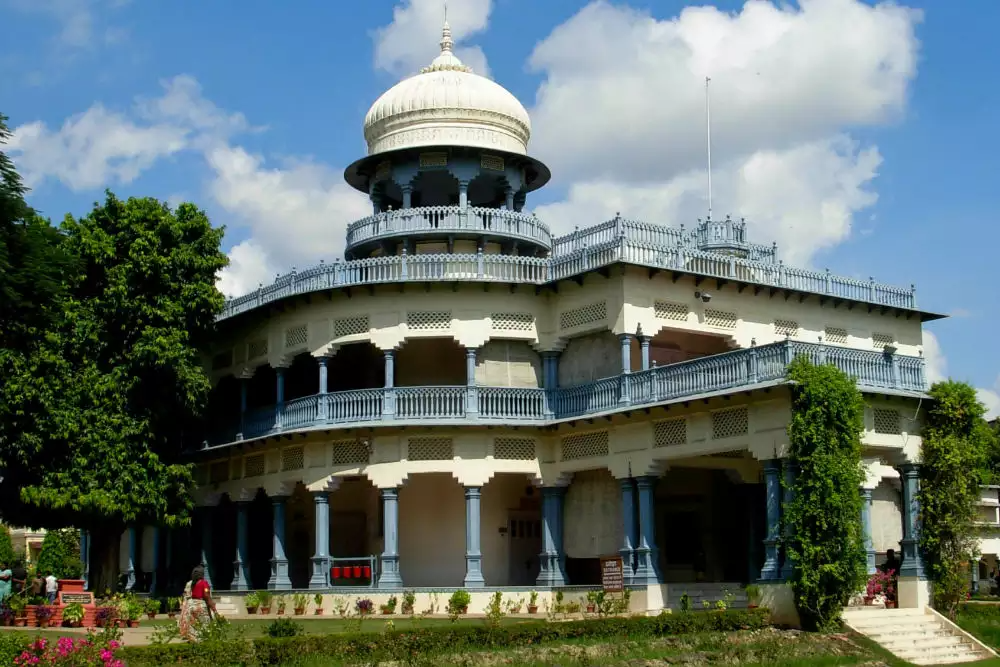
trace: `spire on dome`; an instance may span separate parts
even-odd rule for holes
[[[447,53],[452,53],[454,43],[452,39],[450,26],[446,17],[442,31],[442,38],[440,42],[441,52],[442,54]]]
[[[441,50],[440,54],[436,57],[428,67],[422,69],[421,72],[443,71],[446,70],[467,72],[471,73],[472,69],[465,65],[453,52],[454,42],[452,38],[450,25],[447,19],[447,4],[445,4],[445,19],[443,24],[441,41],[439,42]]]

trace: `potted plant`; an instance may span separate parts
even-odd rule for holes
[[[603,593],[603,591],[592,590],[587,593],[586,598],[586,609],[588,613],[595,613],[598,605],[599,593]],[[599,596],[603,598],[603,595]]]
[[[380,609],[383,615],[390,615],[394,614],[398,603],[398,598],[394,595],[389,598],[385,604],[381,605]]]
[[[538,592],[534,590],[530,592],[528,605],[527,608],[529,614],[536,614],[538,610],[537,600],[538,598]]]
[[[77,602],[68,604],[63,611],[63,619],[67,622],[70,627],[81,627],[86,612],[82,604]]]
[[[355,604],[356,610],[360,617],[365,617],[371,614],[374,608],[374,602],[370,599],[365,598],[363,599],[358,599]]]
[[[144,609],[149,620],[155,619],[156,615],[160,612],[161,604],[161,600],[150,598],[144,602]]]
[[[308,601],[308,599],[306,595],[302,593],[293,594],[293,607],[295,615],[301,615],[305,614]]]
[[[43,628],[47,628],[51,619],[55,612],[54,608],[52,606],[45,604],[41,604],[36,607],[35,612],[35,616],[38,627]]]
[[[7,602],[14,619],[14,625],[23,626],[27,624],[25,609],[26,605],[26,599],[21,595],[14,595],[8,598]]]
[[[169,619],[173,619],[180,610],[180,606],[182,601],[180,597],[170,597],[167,601],[167,614]]]
[[[260,613],[265,615],[269,614],[273,598],[272,594],[268,591],[261,591],[258,593],[260,602]]]
[[[316,593],[313,598],[315,605],[314,615],[323,615],[323,595],[320,593]]]
[[[284,595],[278,595],[274,597],[274,604],[276,608],[278,615],[284,615],[287,605],[287,601]]]
[[[117,615],[117,610],[115,606],[105,603],[98,607],[95,613],[95,623],[98,628],[111,627],[115,624],[115,622]]]
[[[761,590],[759,586],[755,584],[748,584],[744,589],[748,602],[748,608],[753,609],[757,608],[759,605],[761,597]]]
[[[403,614],[410,615],[414,614],[415,600],[415,592],[408,590],[403,593],[401,610]]]
[[[135,628],[139,626],[139,619],[144,608],[143,603],[132,595],[124,600],[122,608],[122,617],[127,623],[128,627]]]
[[[469,605],[471,601],[471,597],[469,593],[462,589],[460,589],[455,591],[449,599],[448,608],[450,614],[467,614]]]
[[[260,597],[257,592],[251,591],[245,596],[244,601],[246,608],[248,614],[255,615],[260,605]]]

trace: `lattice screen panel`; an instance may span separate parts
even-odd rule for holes
[[[334,336],[337,338],[368,333],[370,329],[369,319],[368,315],[359,315],[353,317],[336,319],[334,323]]]
[[[737,324],[737,315],[730,312],[712,309],[705,309],[705,323],[709,326],[724,329],[735,329]]]
[[[422,437],[420,438],[410,438],[408,442],[408,451],[407,460],[414,461],[450,460],[454,458],[454,451],[453,440],[450,438],[428,437]]]
[[[303,324],[287,329],[285,333],[285,348],[291,348],[306,344],[307,340],[307,325]]]
[[[251,341],[248,345],[248,359],[251,360],[268,355],[268,340],[265,338]]]
[[[880,434],[897,435],[901,433],[901,420],[899,411],[894,409],[873,408],[873,413],[874,431]]]
[[[687,321],[689,310],[687,305],[661,301],[655,301],[654,306],[654,314],[656,318],[665,320],[680,321]]]
[[[848,340],[848,333],[845,328],[833,327],[826,327],[824,332],[825,336],[825,341],[834,344],[847,344]]]
[[[723,452],[719,452],[708,455],[714,458],[735,459],[739,459],[746,458],[747,450],[731,450]]]
[[[880,332],[873,332],[872,337],[874,349],[883,350],[886,345],[891,345],[895,342],[894,335]]]
[[[451,321],[451,313],[447,311],[416,311],[407,313],[407,325],[409,329],[416,330],[446,330],[450,327]]]
[[[481,155],[481,168],[497,171],[504,171],[504,159],[498,156],[486,155]]]
[[[287,447],[281,450],[281,467],[282,471],[300,470],[304,468],[304,447],[299,446]]]
[[[717,440],[748,434],[748,410],[746,406],[718,411],[711,413],[712,439]]]
[[[358,439],[346,439],[332,442],[332,465],[336,466],[341,465],[347,465],[368,464],[370,456],[368,444]]]
[[[531,331],[534,320],[533,315],[529,313],[491,313],[492,329],[498,331]]]
[[[228,461],[218,461],[210,464],[209,473],[209,480],[211,484],[217,484],[225,482],[229,480],[230,467]]]
[[[212,370],[220,370],[228,368],[232,365],[232,361],[233,355],[232,350],[227,350],[218,353],[212,357]]]
[[[505,460],[534,460],[536,457],[536,451],[535,440],[528,438],[514,438],[504,437],[494,439],[494,458]]]
[[[654,447],[663,447],[686,444],[687,440],[687,418],[681,417],[655,422],[653,426],[654,433],[653,438],[653,443]]]
[[[572,435],[561,438],[561,461],[567,461],[607,456],[609,451],[609,436],[607,430],[582,434]]]
[[[231,460],[230,473],[230,479],[235,480],[242,478],[242,470],[243,462],[242,458],[235,458]]]
[[[795,337],[799,334],[800,328],[799,324],[797,322],[789,320],[776,319],[774,323],[776,335],[782,338],[789,337]]]
[[[560,314],[560,329],[570,329],[592,323],[604,322],[607,318],[607,306],[606,302],[602,301],[566,311]]]
[[[264,475],[265,471],[265,454],[261,453],[247,456],[245,460],[245,477],[250,478]]]
[[[419,154],[419,165],[422,167],[442,167],[447,165],[447,153],[443,152],[428,152]]]

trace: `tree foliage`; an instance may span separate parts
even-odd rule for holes
[[[965,383],[948,381],[934,384],[930,391],[933,401],[928,408],[922,435],[922,455],[920,501],[921,521],[920,545],[926,570],[934,586],[934,604],[939,611],[954,618],[960,601],[964,598],[970,583],[969,564],[975,560],[978,544],[975,532],[976,510],[983,474],[988,474],[988,457],[995,448],[994,434],[984,418],[985,408],[977,399],[975,389]]]
[[[18,558],[14,550],[10,531],[8,526],[0,524],[0,565],[4,565],[10,569]]]
[[[792,416],[788,430],[792,461],[798,468],[792,501],[785,511],[791,538],[785,549],[795,565],[793,584],[796,605],[804,628],[826,630],[834,628],[851,596],[863,587],[866,577],[866,554],[861,522],[862,501],[860,491],[864,476],[861,462],[864,401],[853,379],[831,365],[814,365],[804,358],[797,358],[789,368],[789,376],[795,383],[792,388]]]
[[[72,529],[49,530],[44,537],[36,567],[38,571],[43,573],[52,572],[57,579],[77,579],[82,576],[82,562],[80,556],[80,546],[78,532]]]

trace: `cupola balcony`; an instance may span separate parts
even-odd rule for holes
[[[396,386],[385,378],[393,378],[392,353],[386,353],[386,374],[374,373],[364,388],[318,393],[233,412],[231,418],[223,420],[204,447],[224,446],[283,433],[335,428],[434,425],[518,424],[528,426],[547,426],[562,420],[594,417],[641,407],[699,399],[786,384],[789,364],[798,356],[805,356],[815,363],[830,363],[855,378],[862,392],[920,396],[926,391],[925,360],[921,357],[787,340],[629,372],[574,386],[556,387],[555,367],[548,369],[544,388],[483,386],[471,381],[464,385]],[[321,386],[326,387],[327,365],[325,359],[320,365]],[[284,397],[283,373],[278,373],[279,399]],[[246,398],[227,405],[246,405]],[[371,386],[381,380],[382,387]]]
[[[346,252],[347,257],[399,254],[404,246],[411,252],[419,252],[422,244],[434,244],[435,249],[455,253],[457,240],[460,251],[462,239],[469,241],[467,251],[494,246],[504,254],[535,256],[546,255],[553,245],[549,228],[533,214],[498,208],[447,206],[425,206],[381,212],[354,222],[348,226]]]

